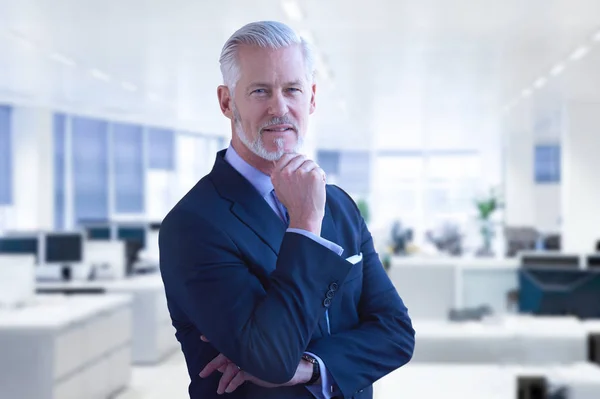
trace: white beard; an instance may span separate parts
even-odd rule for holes
[[[234,125],[235,131],[243,144],[253,153],[264,160],[271,161],[278,161],[286,152],[284,146],[285,141],[281,138],[274,139],[277,147],[277,151],[269,151],[265,148],[260,131],[254,140],[250,140],[244,131],[241,122],[241,118],[235,106],[232,106],[232,110],[234,118]],[[304,141],[297,133],[297,142],[292,152],[299,153]]]

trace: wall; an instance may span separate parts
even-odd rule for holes
[[[505,129],[504,167],[505,173],[505,200],[507,204],[506,217],[506,224],[510,226],[531,226],[543,233],[556,233],[560,232],[561,208],[561,183],[536,183],[535,178],[535,146],[543,144],[555,144],[561,142],[562,122],[563,115],[561,107],[526,103],[513,111],[506,124]]]
[[[11,214],[8,218],[7,230],[23,230],[52,229],[54,221],[53,146],[53,119],[51,111],[39,108],[16,107],[13,109],[12,130],[13,171],[14,175],[13,186],[13,206],[7,211]]]
[[[566,252],[588,253],[594,250],[596,241],[600,239],[600,213],[597,208],[600,201],[600,184],[598,184],[598,171],[600,147],[600,103],[570,102],[568,106],[568,122],[563,137],[563,155],[562,159],[563,171],[562,209],[563,221],[562,225],[563,247]]]

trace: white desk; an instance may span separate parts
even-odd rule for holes
[[[131,298],[121,295],[63,297],[39,295],[35,298],[33,303],[20,309],[0,311],[0,392],[3,398],[18,399],[55,399],[106,398],[128,386],[131,374]]]
[[[454,308],[473,307],[488,305],[496,313],[507,313],[507,293],[519,286],[517,277],[518,263],[517,259],[473,258],[429,257],[394,257],[389,272],[390,278],[408,307],[409,313],[413,318],[421,320],[446,320],[450,309]]]
[[[596,399],[600,397],[600,368],[583,363],[568,366],[552,367],[533,367],[485,365],[473,365],[469,364],[455,365],[410,364],[395,371],[378,381],[375,385],[375,399],[411,399],[434,398],[457,399],[517,399],[517,381],[520,376],[541,376],[546,378],[550,385],[566,386],[569,390],[569,399]]]
[[[2,254],[0,257],[0,308],[8,308],[20,305],[30,300],[35,296],[35,257],[32,255],[8,255]]]
[[[414,321],[417,342],[412,363],[480,364],[535,365],[569,364],[587,361],[588,349],[588,331],[582,323],[573,318],[542,318],[519,316],[481,322],[451,323],[452,322]]]
[[[37,288],[47,290],[79,290],[86,289],[103,291],[107,293],[130,294],[133,299],[133,318],[132,359],[134,364],[155,364],[174,352],[179,348],[179,344],[175,337],[175,333],[167,306],[163,283],[160,274],[152,274],[133,277],[128,279],[109,281],[86,281],[38,283]]]

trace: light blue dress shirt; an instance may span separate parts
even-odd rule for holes
[[[270,177],[252,166],[242,159],[231,145],[226,149],[225,160],[244,177],[248,180],[265,200],[277,215],[286,223],[288,222],[285,208],[277,198],[274,192],[274,188]],[[330,399],[333,395],[336,389],[332,376],[328,371],[323,362],[319,357],[312,353],[306,352],[316,358],[319,364],[321,377],[321,387],[317,386],[306,386],[317,399]],[[291,232],[304,235],[312,239],[341,256],[343,252],[343,248],[336,244],[312,233],[308,231],[300,229],[288,228],[286,232]],[[329,333],[330,333],[328,309],[326,312],[326,319]]]

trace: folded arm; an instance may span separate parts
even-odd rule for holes
[[[172,214],[163,221],[159,238],[161,271],[167,292],[185,312],[197,329],[208,338],[216,349],[237,365],[259,379],[276,384],[285,383],[292,379],[320,318],[326,310],[321,303],[330,283],[342,284],[351,266],[331,250],[303,235],[290,232],[285,234],[280,250],[275,271],[271,274],[269,288],[265,289],[256,276],[251,273],[241,257],[237,248],[226,233],[196,214],[181,212]]]
[[[415,342],[415,333],[405,305],[384,270],[373,245],[373,240],[362,218],[360,218],[362,243],[360,248],[363,255],[363,285],[359,308],[360,324],[354,329],[325,337],[311,343],[306,351],[314,353],[322,359],[335,382],[336,388],[340,390],[344,397],[349,397],[360,390],[371,385],[379,379],[407,363],[412,358]]]

